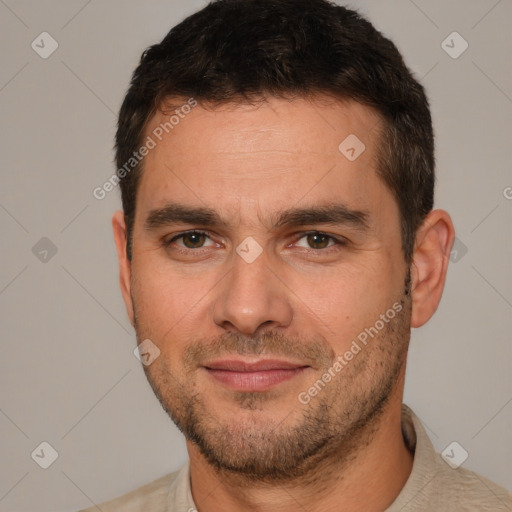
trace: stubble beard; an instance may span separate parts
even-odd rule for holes
[[[318,467],[339,467],[350,462],[360,449],[369,444],[378,428],[379,419],[397,386],[404,369],[410,335],[410,282],[406,281],[406,288],[400,301],[402,309],[354,358],[349,364],[306,405],[300,403],[295,394],[286,405],[290,410],[280,421],[260,418],[260,411],[277,396],[271,392],[261,393],[233,392],[233,399],[243,412],[245,420],[240,422],[233,416],[228,418],[216,416],[196,388],[192,377],[182,382],[167,369],[165,357],[160,357],[151,366],[143,367],[148,380],[163,408],[189,441],[195,444],[208,463],[220,472],[247,480],[271,483],[307,479],[313,474],[318,474]],[[311,381],[311,386],[333,364],[334,352],[327,352],[326,345],[298,343],[275,333],[264,333],[255,339],[229,333],[208,346],[197,344],[188,351],[183,366],[192,368],[192,363],[206,353],[218,353],[221,349],[227,353],[288,355],[301,356],[321,362],[319,372]],[[139,341],[144,338],[136,320],[135,325]],[[290,416],[297,418],[294,422],[286,421]]]

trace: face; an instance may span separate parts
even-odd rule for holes
[[[140,342],[148,339],[160,349],[160,356],[144,370],[162,405],[202,457],[219,468],[263,479],[296,477],[329,453],[348,455],[363,438],[360,434],[381,412],[400,381],[410,332],[410,301],[406,284],[407,268],[402,254],[398,205],[377,174],[379,117],[370,108],[351,102],[270,99],[258,106],[232,105],[206,110],[197,105],[147,154],[139,187],[133,234],[133,254],[125,299]],[[342,152],[338,147],[351,134],[363,143],[366,149],[355,159],[362,146],[353,143]],[[148,125],[147,136],[170,117],[159,113]]]

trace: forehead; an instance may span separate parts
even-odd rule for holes
[[[352,101],[340,101],[323,98],[316,100],[299,99],[289,100],[272,98],[256,105],[229,104],[214,108],[198,105],[191,108],[181,107],[191,103],[173,101],[172,107],[158,112],[146,126],[145,136],[154,140],[155,146],[145,158],[143,172],[138,191],[138,205],[142,211],[161,206],[172,200],[240,213],[242,208],[275,210],[301,202],[309,204],[320,201],[333,203],[338,199],[346,204],[360,207],[378,203],[387,190],[375,172],[378,160],[377,147],[381,124],[380,116],[373,109]]]

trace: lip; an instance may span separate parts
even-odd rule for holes
[[[210,376],[227,387],[234,390],[247,392],[264,391],[293,378],[305,371],[309,366],[293,362],[274,359],[270,359],[255,361],[247,361],[236,359],[225,359],[209,362],[203,366]]]

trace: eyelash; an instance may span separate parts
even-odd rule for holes
[[[310,248],[306,250],[309,252],[313,252],[317,253],[324,252],[331,252],[332,249],[337,250],[346,245],[346,241],[337,238],[324,232],[314,230],[302,233],[295,243],[310,235],[319,235],[327,238],[335,244],[322,249],[316,249]],[[190,230],[178,234],[174,236],[169,240],[163,240],[163,246],[168,249],[171,245],[171,244],[187,235],[194,234],[203,235],[211,239],[207,231],[197,230]],[[195,249],[178,247],[176,250],[187,253],[191,252],[200,252],[203,247]]]

